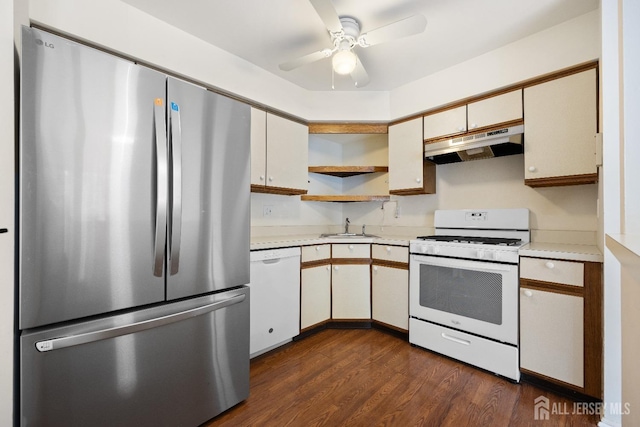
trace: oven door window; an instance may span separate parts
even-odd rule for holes
[[[498,325],[502,325],[502,287],[503,275],[498,273],[424,264],[420,264],[419,285],[419,302],[421,306],[478,320]]]

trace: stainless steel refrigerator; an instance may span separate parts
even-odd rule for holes
[[[124,59],[37,29],[23,27],[21,78],[21,140],[19,154],[19,261],[18,308],[20,425],[25,426],[197,426],[249,396],[249,296],[250,106]]]

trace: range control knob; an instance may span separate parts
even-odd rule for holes
[[[476,255],[477,258],[480,259],[484,258],[485,254],[485,253],[484,249],[478,249]]]
[[[429,247],[425,245],[424,245],[420,247],[421,252],[425,254],[429,252],[428,251]]]

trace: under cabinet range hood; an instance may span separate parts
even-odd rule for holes
[[[492,130],[472,134],[468,134],[448,139],[425,143],[425,149],[424,153],[425,159],[437,164],[444,164],[510,155],[523,153],[523,140],[524,124]]]

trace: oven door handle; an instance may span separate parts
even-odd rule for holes
[[[442,338],[452,341],[459,344],[466,345],[470,345],[471,343],[470,341],[455,337],[443,332],[444,333],[441,333]]]
[[[516,265],[507,263],[501,264],[495,263],[491,263],[484,261],[461,259],[452,259],[440,257],[432,257],[420,255],[413,255],[411,261],[414,261],[419,264],[425,265],[429,265],[448,268],[464,268],[487,272],[495,272],[500,273],[507,272],[512,269]]]

